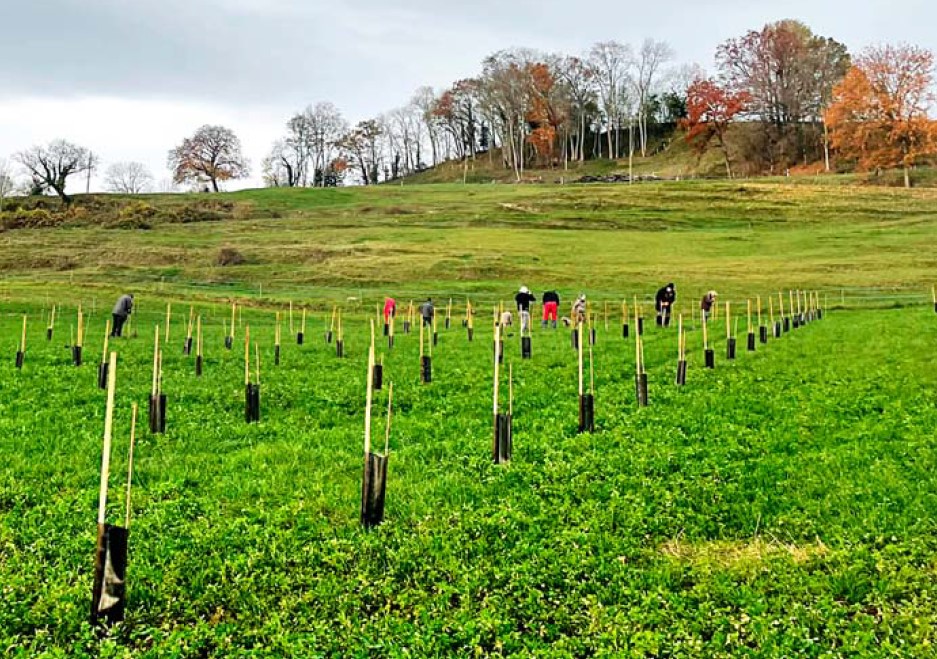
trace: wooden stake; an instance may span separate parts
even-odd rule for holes
[[[785,314],[784,315],[783,296],[780,290],[778,293],[779,305],[779,314],[781,319],[783,319]]]
[[[109,469],[113,424],[113,419],[116,384],[116,375],[117,353],[111,353],[108,375],[105,423],[104,429],[101,470],[100,476],[99,499],[98,524],[103,525],[105,522]]]
[[[386,421],[384,458],[389,454],[389,438],[391,426],[393,393],[393,382],[390,382],[388,392],[388,401]]]
[[[23,317],[21,338],[20,347],[20,351],[25,355],[26,347],[27,319],[27,316],[25,313]]]
[[[237,303],[233,301],[232,305],[231,320],[229,330],[229,335],[233,341],[235,334],[235,325],[237,321]]]
[[[708,338],[708,334],[707,330],[708,322],[707,318],[705,314],[701,314],[702,322],[702,330],[703,338],[704,350],[709,350]]]
[[[132,412],[131,429],[128,456],[128,462],[127,479],[125,495],[125,529],[129,530],[131,510],[131,492],[134,450],[138,407],[137,403],[132,403]]]
[[[107,361],[108,351],[109,338],[110,334],[110,320],[106,320],[106,325],[104,337],[102,359],[102,363],[105,363]],[[25,334],[24,336],[24,346],[25,344]],[[24,321],[24,330],[25,328],[25,319]],[[25,351],[25,347],[23,350]]]
[[[578,393],[581,398],[584,393],[583,360],[583,344],[587,341],[587,337],[583,337],[583,323],[581,319],[577,319],[578,341]]]
[[[53,305],[52,307],[48,329],[53,330],[54,330],[56,311],[56,305]]]
[[[302,311],[301,326],[301,331],[304,335],[305,334],[306,328],[306,308],[304,307]]]
[[[751,334],[753,332],[752,319],[752,306],[751,301],[749,298],[747,301],[747,326],[748,334]]]
[[[727,301],[725,304],[726,316],[725,322],[726,326],[726,335],[727,339],[732,338],[731,325],[731,315],[730,302]]]
[[[165,332],[165,338],[164,343],[168,344],[170,340],[171,316],[171,303],[167,303],[166,319]]]
[[[83,318],[83,314],[81,306],[79,305],[77,317],[77,321],[76,340],[75,344],[78,348],[83,346],[84,327]]]
[[[250,328],[249,323],[245,329],[245,386],[250,384]]]
[[[159,325],[156,325],[155,329],[154,348],[153,366],[152,385],[152,396],[157,397],[158,391],[159,355],[160,331]]]
[[[197,345],[197,349],[196,353],[200,358],[202,355],[202,332],[201,315],[198,315],[197,320],[197,337],[196,341]]]
[[[289,302],[289,329],[291,337],[294,333],[293,316],[293,303],[291,299]]]
[[[187,325],[187,331],[186,336],[187,340],[191,340],[193,336],[194,314],[194,307],[190,304],[190,310]]]
[[[500,326],[496,326],[494,330],[495,335],[494,354],[494,378],[493,401],[493,412],[495,424],[497,424],[497,418],[499,410],[499,363],[500,341]]]
[[[373,386],[375,355],[373,341],[369,348],[366,385],[365,435],[364,440],[364,455],[366,459],[371,451],[371,412],[373,397]],[[371,332],[373,337],[374,329],[373,319],[371,322]]]

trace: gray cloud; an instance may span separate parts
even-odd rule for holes
[[[415,87],[425,84],[440,86],[475,72],[481,59],[494,50],[515,45],[580,53],[595,41],[611,39],[637,42],[647,35],[672,42],[682,61],[697,61],[708,67],[717,42],[744,30],[781,17],[799,17],[820,32],[847,42],[853,49],[876,40],[905,40],[937,48],[933,31],[937,10],[922,0],[907,1],[897,13],[892,3],[875,0],[858,3],[796,0],[766,10],[766,3],[737,0],[677,0],[639,8],[613,0],[599,0],[583,4],[525,0],[480,0],[448,3],[437,0],[360,0],[353,4],[315,0],[40,0],[7,3],[3,10],[6,28],[0,47],[0,99],[39,95],[65,98],[84,95],[178,98],[215,103],[297,106],[316,99],[329,98],[353,114],[373,114],[404,101]]]

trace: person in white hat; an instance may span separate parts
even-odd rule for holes
[[[537,299],[531,293],[529,289],[525,286],[521,286],[519,292],[516,294],[515,299],[521,322],[521,330],[522,334],[530,330],[530,305]]]

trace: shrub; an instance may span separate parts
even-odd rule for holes
[[[216,259],[216,264],[223,267],[226,266],[240,265],[246,262],[245,258],[237,249],[230,247],[223,247],[219,252]]]

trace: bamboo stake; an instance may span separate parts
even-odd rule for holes
[[[304,307],[302,311],[301,326],[301,331],[304,335],[305,334],[306,328],[306,308]]]
[[[164,343],[168,344],[170,340],[171,316],[171,303],[167,303],[166,319],[165,332],[165,338]]]
[[[289,330],[291,337],[294,333],[293,314],[293,303],[291,299],[289,302]]]
[[[385,443],[384,458],[389,454],[389,438],[391,425],[392,413],[393,389],[393,383],[390,381],[388,392],[388,402],[385,435]]]
[[[132,412],[130,441],[128,455],[128,464],[127,479],[125,495],[125,529],[129,530],[131,511],[131,492],[134,450],[138,407],[137,403],[132,403]]]
[[[750,334],[753,332],[752,319],[752,306],[751,301],[749,298],[747,301],[747,333]]]
[[[105,521],[111,444],[112,440],[114,404],[116,387],[116,373],[117,353],[111,353],[108,380],[105,422],[103,442],[101,471],[100,478],[98,524],[103,525]]]
[[[726,316],[725,322],[726,326],[726,335],[727,339],[732,338],[731,325],[731,313],[730,302],[727,301],[725,304]]]
[[[594,363],[593,348],[590,343],[589,350],[589,355],[590,377],[590,382],[589,391],[591,395],[594,395]]]
[[[421,361],[424,355],[424,331],[423,324],[421,321],[420,325],[419,336],[419,354]]]
[[[186,339],[188,340],[192,339],[193,335],[194,317],[194,308],[191,304],[188,318],[186,334]]]
[[[757,322],[759,327],[763,326],[762,312],[762,308],[760,295],[756,296],[757,316]]]
[[[107,360],[109,339],[110,333],[110,320],[106,320],[106,325],[104,337],[102,359],[102,363],[105,363]],[[25,318],[24,321],[24,325],[23,350],[25,353]]]
[[[250,328],[249,323],[245,329],[245,386],[250,384]]]
[[[232,311],[230,327],[230,336],[233,341],[235,334],[235,326],[237,319],[237,306],[236,302],[232,302]]]
[[[452,300],[452,298],[449,298],[447,306],[446,319],[447,323],[446,321],[447,326],[451,325]]]
[[[155,397],[158,395],[157,385],[158,387],[159,355],[160,329],[158,324],[155,328],[154,349],[153,365],[152,386],[152,396]]]
[[[202,332],[201,315],[198,315],[197,320],[197,337],[196,341],[197,345],[197,349],[196,353],[200,358],[202,355]]]
[[[27,319],[27,316],[25,313],[23,317],[21,338],[20,347],[20,351],[25,355],[26,347]]]
[[[56,313],[56,305],[53,305],[52,307],[48,329],[53,330],[54,330],[55,321]]]
[[[681,313],[678,317],[678,361],[683,361],[683,318]]]
[[[255,350],[255,362],[256,382],[256,386],[260,387],[261,381],[261,361],[259,349],[259,345],[256,341],[254,344]]]
[[[365,433],[364,442],[364,455],[366,460],[371,450],[371,410],[373,398],[373,386],[375,355],[373,341],[369,348],[366,387]],[[373,319],[371,322],[371,332],[373,337],[374,330]]]
[[[82,309],[80,305],[79,305],[77,317],[77,321],[76,340],[75,345],[78,347],[83,347],[84,330],[83,315]]]
[[[775,323],[774,317],[773,298],[772,296],[768,296],[769,304],[769,324],[773,327]]]
[[[702,331],[703,337],[704,351],[708,351],[709,347],[708,340],[708,334],[707,330],[708,322],[707,318],[705,314],[701,314],[702,322]]]
[[[157,394],[162,395],[163,364],[163,349],[161,348],[158,355],[157,368],[158,368],[157,387]]]
[[[494,330],[495,334],[494,367],[493,409],[494,421],[497,427],[497,418],[499,410],[499,355],[500,333],[500,327],[496,326]]]
[[[586,339],[583,335],[583,323],[581,319],[578,319],[578,332],[579,334],[577,344],[578,342],[578,393],[581,398],[584,393],[583,362],[583,345]]]
[[[783,319],[785,315],[784,310],[783,300],[783,296],[781,291],[778,292],[779,306],[779,315],[781,319]]]

